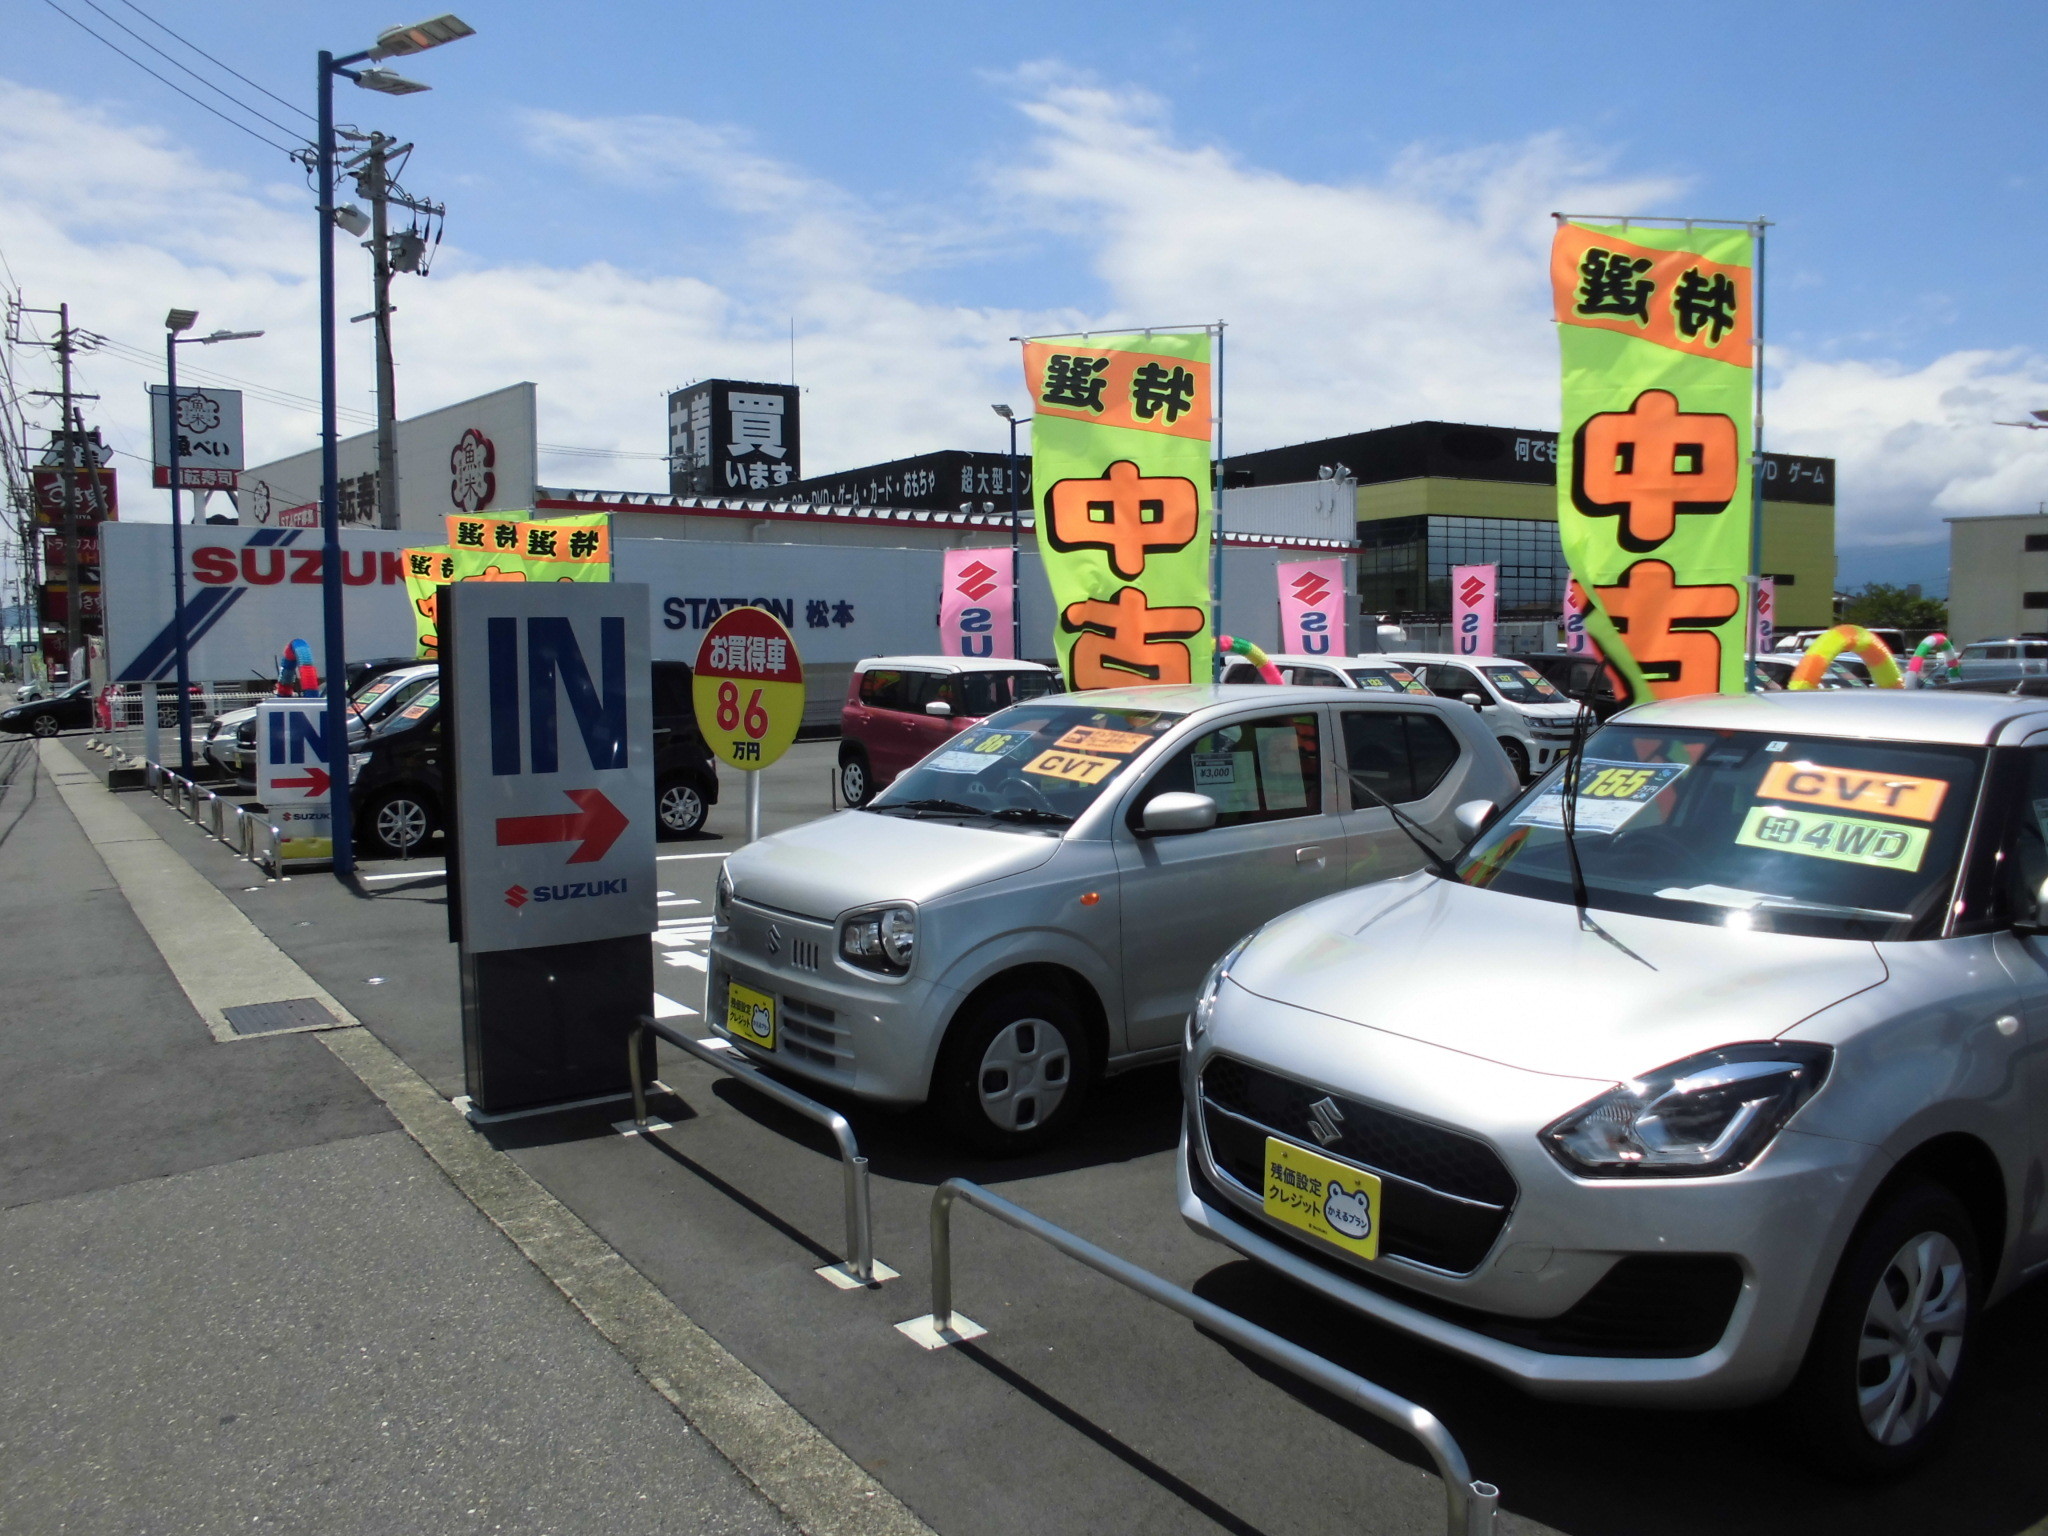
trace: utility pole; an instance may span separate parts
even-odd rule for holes
[[[62,481],[66,582],[66,682],[76,683],[76,658],[82,643],[82,603],[79,585],[76,466],[75,444],[70,431],[75,409],[72,381],[72,340],[68,317],[68,302],[59,305],[60,331],[56,349],[60,359],[62,403],[60,434],[63,445]]]
[[[424,273],[427,245],[418,227],[392,236],[389,214],[393,204],[430,219],[443,217],[443,206],[409,196],[397,185],[392,162],[402,163],[414,147],[373,130],[362,138],[365,146],[344,169],[354,176],[357,193],[370,205],[370,239],[366,242],[373,257],[373,310],[352,318],[374,320],[377,388],[377,470],[379,527],[395,529],[399,524],[394,351],[392,339],[390,289],[394,274],[403,270]]]

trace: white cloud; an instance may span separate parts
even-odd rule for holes
[[[1667,177],[1621,175],[1554,134],[1454,156],[1413,149],[1382,175],[1334,185],[1293,180],[1176,129],[1159,99],[1041,64],[1006,78],[1030,131],[1024,148],[989,166],[973,196],[884,214],[723,128],[660,116],[590,119],[531,112],[522,121],[528,144],[593,182],[641,192],[694,184],[747,230],[743,275],[715,283],[682,272],[630,271],[601,261],[554,267],[450,245],[429,280],[405,280],[399,322],[401,409],[420,411],[528,377],[540,383],[543,440],[659,453],[665,387],[693,376],[785,377],[788,314],[799,317],[806,464],[819,471],[943,447],[995,442],[986,402],[1015,397],[1019,384],[1012,334],[1112,324],[1229,320],[1227,446],[1243,450],[1426,417],[1548,427],[1556,423],[1556,362],[1545,278],[1551,209],[1680,206],[1684,184]],[[0,242],[33,303],[70,298],[82,325],[155,350],[169,304],[198,306],[206,323],[265,327],[267,338],[187,358],[306,397],[317,392],[311,201],[295,170],[265,184],[196,163],[167,134],[33,88],[0,81]],[[2048,440],[1987,424],[2048,400],[2048,361],[2028,353],[1957,352],[1915,370],[1871,359],[1805,358],[1772,351],[1769,446],[1840,459],[1842,540],[1852,545],[1940,539],[1942,512],[2023,510],[2048,493]],[[1014,249],[1019,232],[1077,255],[1093,282],[1071,307],[1037,313],[931,299],[929,266]],[[155,371],[104,357],[84,368],[117,445],[146,453],[141,381]],[[542,460],[551,483],[660,486],[657,461]],[[251,401],[251,453],[259,458],[309,445],[312,417]],[[370,405],[367,335],[343,325],[342,400]],[[361,253],[342,243],[345,294],[366,290]]]

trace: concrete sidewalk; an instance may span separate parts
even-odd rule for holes
[[[0,1530],[25,1533],[392,1532],[786,1532],[796,1528],[678,1413],[452,1183],[318,1034],[217,1041],[27,742],[0,748],[0,1135]]]

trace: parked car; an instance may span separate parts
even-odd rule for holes
[[[1288,684],[1296,686],[1319,686],[1380,691],[1424,693],[1428,691],[1408,668],[1379,656],[1364,658],[1317,656],[1280,653],[1267,657]],[[1266,681],[1256,666],[1241,657],[1228,663],[1220,680],[1227,684],[1258,684]]]
[[[1627,707],[1630,701],[1625,688],[1618,688],[1614,673],[1600,656],[1554,652],[1544,653],[1518,653],[1506,659],[1528,666],[1543,676],[1566,698],[1589,707],[1597,720],[1603,721]]]
[[[1807,650],[1815,640],[1828,631],[1820,629],[1807,629],[1789,633],[1780,633],[1773,638],[1772,651],[1789,652],[1796,658]],[[1893,655],[1902,659],[1910,653],[1911,649],[1904,632],[1898,628],[1880,626],[1869,628],[1869,632],[1882,642]]]
[[[1476,709],[1498,737],[1521,779],[1548,769],[1568,747],[1580,706],[1566,697],[1546,678],[1522,661],[1502,656],[1462,656],[1445,653],[1404,652],[1394,659],[1412,667],[1435,696],[1458,700]]]
[[[1542,1398],[1634,1406],[1731,1407],[1792,1394],[1799,1424],[1835,1466],[1864,1474],[1895,1471],[1927,1452],[1950,1418],[1958,1372],[1967,1380],[1980,1313],[2048,1263],[2048,1220],[2039,1201],[2048,1151],[2048,699],[1978,693],[1847,690],[1696,697],[1641,706],[1607,723],[1586,747],[1571,848],[1556,773],[1475,840],[1448,875],[1425,871],[1314,903],[1265,926],[1230,950],[1206,979],[1188,1026],[1179,1206],[1190,1226],[1348,1309],[1474,1362]]]
[[[430,666],[427,681],[381,712],[349,757],[352,806],[358,835],[370,852],[401,858],[418,852],[444,828],[446,802],[442,760],[442,707],[438,666]],[[656,831],[660,838],[674,838],[699,831],[719,796],[715,757],[697,727],[691,700],[690,668],[682,662],[653,662],[652,699]]]
[[[1801,661],[1800,656],[1765,653],[1752,655],[1747,659],[1754,664],[1760,676],[1778,690],[1788,690],[1794,673]],[[1859,676],[1857,671],[1844,664],[1847,658],[1836,658],[1824,671],[1815,691],[1833,691],[1873,686],[1866,670]]]
[[[363,738],[370,728],[438,678],[438,663],[412,660],[395,667],[374,663],[365,665],[358,675],[357,664],[350,664],[350,673],[358,678],[351,688],[349,734],[352,743]],[[253,785],[256,777],[256,750],[257,710],[254,706],[220,715],[208,729],[204,755],[245,784]]]
[[[1026,1151],[1058,1136],[1100,1075],[1171,1057],[1202,972],[1242,931],[1307,900],[1448,854],[1464,839],[1453,809],[1505,805],[1517,784],[1492,735],[1468,708],[1427,697],[1362,692],[1341,700],[1325,689],[1201,685],[1151,687],[1039,698],[1002,710],[948,741],[866,806],[771,835],[732,854],[717,884],[706,1014],[745,1054],[878,1102],[932,1103],[955,1135],[992,1152]],[[1391,802],[1433,851],[1426,856],[1386,807]]]
[[[1959,680],[1970,682],[2048,675],[2048,638],[2019,636],[2001,639],[1979,640],[1963,647],[1959,654]]]
[[[90,692],[90,679],[63,688],[52,696],[32,700],[0,711],[0,732],[53,737],[63,730],[88,728],[95,723],[94,702]]]
[[[1057,669],[1026,661],[932,656],[873,657],[856,663],[842,711],[839,754],[839,793],[849,806],[860,806],[945,740],[1010,704],[1060,691],[1063,685]]]

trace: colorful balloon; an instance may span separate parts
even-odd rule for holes
[[[1794,670],[1788,688],[1795,691],[1816,689],[1829,665],[1845,651],[1852,650],[1864,661],[1876,687],[1898,689],[1904,686],[1903,676],[1889,648],[1868,630],[1859,625],[1842,624],[1825,631],[1814,640]]]
[[[1280,672],[1262,649],[1250,641],[1221,634],[1216,641],[1220,652],[1244,656],[1259,672],[1264,682],[1273,685],[1281,685],[1285,681]]]

